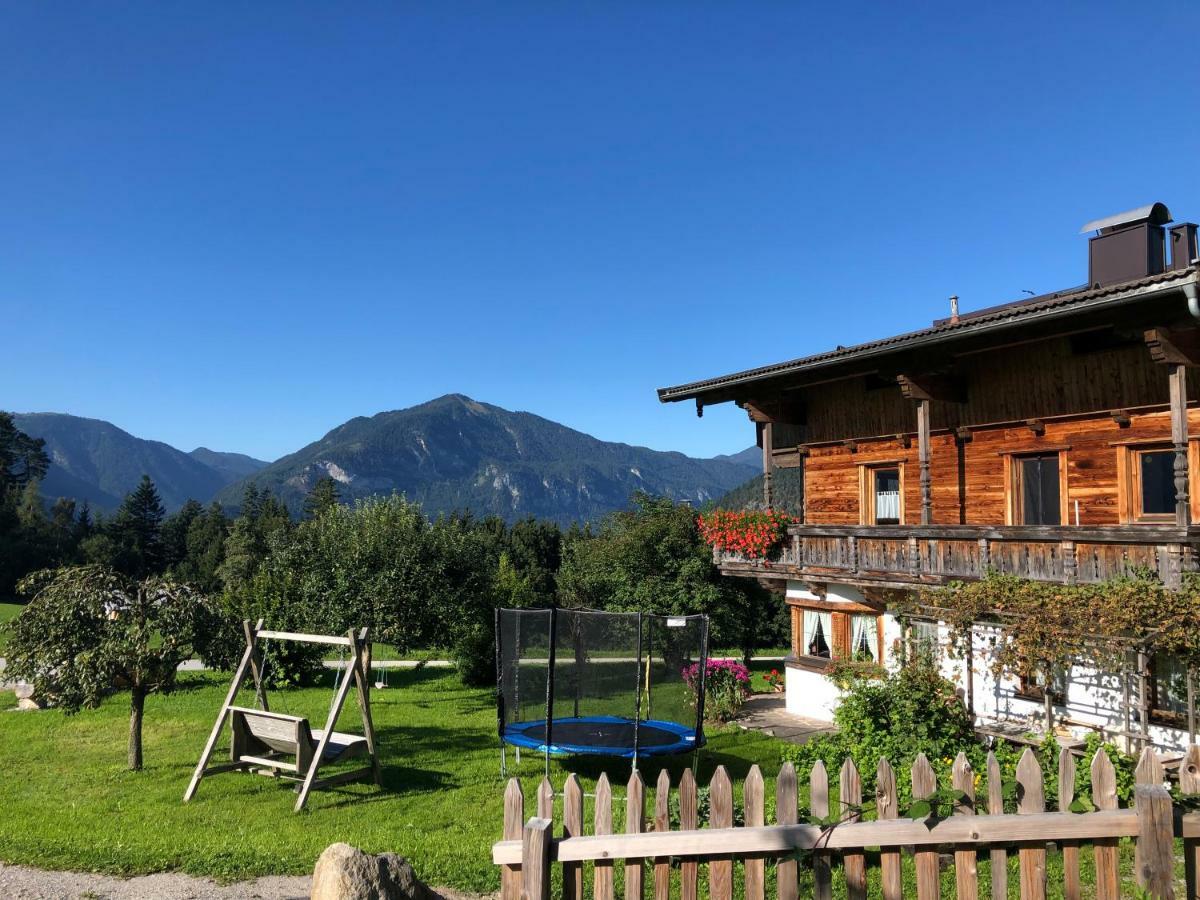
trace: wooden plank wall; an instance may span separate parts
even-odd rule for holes
[[[1119,525],[1118,459],[1121,443],[1170,438],[1169,414],[1165,411],[1130,415],[1130,425],[1122,428],[1106,413],[1084,418],[1045,422],[1044,434],[1039,435],[1026,426],[988,428],[972,431],[970,439],[960,444],[950,432],[935,433],[931,440],[931,477],[934,524],[1005,525],[1005,470],[1012,462],[1006,454],[1058,449],[1066,463],[1068,525],[1074,522],[1074,501],[1079,500],[1080,525]],[[855,450],[839,445],[812,448],[805,462],[806,521],[812,524],[859,524],[859,467],[892,461],[903,463],[906,525],[918,522],[920,509],[919,478],[915,440],[907,448],[896,438],[857,441]],[[1200,409],[1189,410],[1190,433],[1200,434]],[[1193,519],[1200,518],[1200,491],[1194,491]]]
[[[1087,413],[1093,411],[1167,404],[1167,371],[1153,362],[1141,342],[1100,352],[1074,353],[1070,338],[1063,337],[1038,343],[998,349],[956,358],[956,370],[967,386],[967,403],[931,402],[931,425],[935,429]],[[807,412],[806,441],[814,443],[915,431],[915,415],[912,402],[905,400],[891,378],[868,376],[822,384],[795,392]],[[1198,397],[1200,373],[1189,373],[1189,396]],[[788,446],[785,439],[776,446]]]

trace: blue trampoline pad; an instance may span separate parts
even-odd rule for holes
[[[635,723],[633,719],[608,716],[554,718],[551,723],[551,743],[549,753],[556,756],[597,755],[633,758]],[[637,756],[670,755],[694,750],[704,744],[703,739],[697,740],[695,729],[673,722],[658,720],[643,720],[637,723]],[[513,723],[505,727],[502,737],[505,743],[546,753],[546,724],[545,719]]]

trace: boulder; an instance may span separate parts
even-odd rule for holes
[[[440,900],[439,895],[418,880],[412,867],[404,857],[390,853],[372,855],[344,843],[336,843],[329,846],[318,859],[314,870],[310,900]]]
[[[11,687],[17,699],[17,709],[29,711],[41,709],[41,705],[34,697],[34,690],[32,685],[23,683],[19,683]]]

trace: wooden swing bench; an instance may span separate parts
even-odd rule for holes
[[[202,777],[227,771],[249,770],[298,782],[295,812],[303,808],[311,791],[365,778],[380,784],[379,765],[369,705],[364,658],[368,629],[351,630],[346,637],[263,631],[261,619],[252,629],[248,621],[243,624],[248,645],[184,797],[184,803],[193,798]],[[307,718],[270,711],[262,679],[262,662],[258,643],[261,638],[341,645],[351,650],[350,664],[338,687],[324,729],[311,729]],[[333,730],[352,682],[355,686],[365,732],[360,736]],[[315,777],[322,765],[365,756],[370,765],[324,778]],[[230,762],[207,765],[227,719],[230,724],[231,737]],[[248,675],[253,676],[259,708],[234,705],[235,696]]]

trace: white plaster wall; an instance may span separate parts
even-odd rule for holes
[[[1080,665],[1073,668],[1068,679],[1065,704],[1055,706],[1055,718],[1077,737],[1083,738],[1095,725],[1122,747],[1123,740],[1111,736],[1124,728],[1120,676],[1098,672],[1094,666]],[[995,655],[996,631],[978,627],[973,637],[974,706],[977,717],[1026,726],[1031,730],[1041,731],[1044,725],[1043,703],[1039,700],[1027,700],[1017,696],[1018,683],[1015,679],[994,677],[991,668]],[[830,720],[839,700],[839,692],[823,674],[788,666],[786,673],[786,708],[797,715]],[[1149,731],[1151,741],[1160,748],[1181,751],[1187,749],[1188,735],[1186,731],[1151,724]],[[894,616],[884,614],[883,620],[885,665],[895,665],[902,633],[900,623]],[[964,697],[967,685],[965,660],[951,657],[943,648],[941,655],[941,670],[946,677],[960,688]],[[861,591],[849,585],[828,584],[825,600],[831,603],[864,601]],[[801,582],[788,581],[787,597],[812,600],[820,599]],[[943,626],[939,628],[939,642],[944,649],[949,644],[949,630]],[[1136,710],[1136,678],[1133,684],[1133,731],[1139,731]]]

